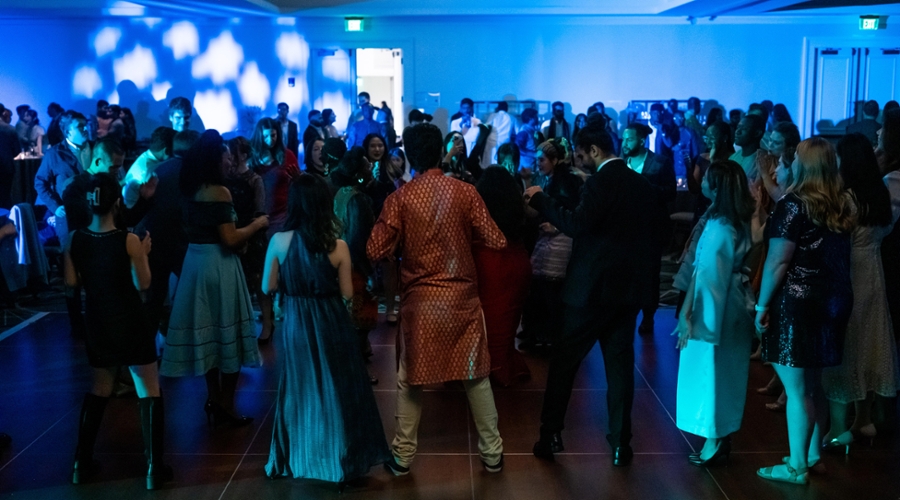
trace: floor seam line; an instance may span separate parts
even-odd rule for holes
[[[33,315],[27,319],[14,326],[11,327],[0,334],[0,342],[8,338],[48,315],[50,313],[44,312],[38,312]]]
[[[253,445],[262,429],[264,423],[275,407],[276,402],[273,403],[261,422],[243,455],[238,463],[219,497],[219,500],[223,498],[234,478],[237,472],[243,463]]]
[[[27,446],[23,449],[5,464],[0,468],[0,472],[1,472],[24,453],[31,447],[39,440],[57,425],[71,413],[79,405],[76,405],[65,413],[55,422],[36,438]]]

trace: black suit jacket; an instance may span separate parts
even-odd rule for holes
[[[558,229],[574,239],[562,300],[568,305],[582,308],[603,305],[631,305],[637,307],[642,303],[650,286],[652,215],[646,208],[654,202],[653,189],[645,178],[628,168],[623,160],[617,158],[607,163],[584,183],[579,204],[575,210],[567,209],[545,194],[537,193],[529,204]]]
[[[677,188],[673,162],[670,158],[648,151],[641,174],[644,178],[648,180],[654,192],[654,201],[652,207],[654,222],[654,240],[658,245],[669,241],[669,231],[671,226],[669,206],[676,200]]]
[[[295,157],[299,157],[299,128],[297,123],[293,121],[288,120],[288,132],[287,149],[294,153]]]

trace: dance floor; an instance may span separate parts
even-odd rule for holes
[[[605,437],[606,406],[604,368],[598,347],[591,352],[578,375],[563,435],[566,449],[553,464],[536,459],[530,452],[536,439],[547,363],[541,356],[528,356],[533,380],[512,388],[494,388],[505,451],[505,468],[501,474],[485,473],[478,458],[475,433],[462,387],[436,386],[425,393],[419,453],[408,476],[395,478],[378,467],[340,494],[334,485],[307,480],[267,480],[263,471],[269,448],[279,367],[279,340],[262,348],[265,367],[244,370],[238,390],[238,410],[256,418],[251,427],[209,429],[203,410],[206,389],[202,378],[163,380],[167,416],[166,457],[175,470],[175,480],[156,493],[145,492],[142,474],[145,470],[136,399],[115,399],[109,404],[95,454],[102,463],[102,473],[91,483],[75,487],[69,483],[81,399],[90,382],[83,345],[69,337],[66,314],[50,313],[0,334],[0,430],[13,436],[12,446],[0,452],[0,498],[31,499],[119,499],[142,498],[173,499],[363,498],[480,499],[897,499],[900,495],[900,446],[896,437],[879,436],[872,447],[854,447],[849,456],[826,456],[826,476],[813,476],[808,487],[766,482],[755,475],[757,467],[779,463],[788,449],[785,416],[767,411],[762,406],[773,399],[749,393],[743,427],[734,439],[730,464],[706,470],[688,465],[687,456],[702,440],[678,431],[674,422],[678,357],[670,333],[674,325],[672,309],[659,310],[656,335],[636,338],[633,465],[615,469]],[[383,325],[371,335],[375,354],[371,368],[381,381],[374,389],[388,439],[392,438],[395,401],[394,329]],[[771,373],[768,367],[752,362],[750,389],[764,385]]]

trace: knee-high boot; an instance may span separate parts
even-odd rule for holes
[[[146,489],[151,490],[158,489],[164,482],[172,479],[172,469],[163,463],[164,433],[164,420],[163,401],[162,397],[140,398],[141,423],[148,466],[146,480]]]
[[[87,393],[84,399],[80,416],[78,439],[75,456],[72,479],[73,484],[79,484],[96,474],[99,468],[99,464],[93,460],[93,453],[96,439],[106,406],[109,398]]]

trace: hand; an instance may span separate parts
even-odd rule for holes
[[[761,335],[763,333],[768,329],[769,325],[769,319],[770,319],[768,310],[762,311],[756,311],[755,324],[757,335]]]
[[[556,234],[560,231],[548,222],[544,222],[539,225],[539,229],[543,232],[549,233]]]
[[[253,224],[256,224],[258,227],[258,229],[262,229],[270,227],[269,226],[269,216],[267,215],[263,215],[258,217],[253,220]]]
[[[286,164],[284,167],[285,172],[292,178],[290,179],[295,179],[301,175],[301,172],[298,165],[294,164]]]
[[[147,182],[141,185],[139,191],[140,197],[146,200],[153,197],[159,181],[157,176],[153,175]]]
[[[145,254],[149,254],[151,250],[151,240],[149,231],[147,231],[144,237],[141,241],[141,247]]]
[[[537,193],[542,192],[542,188],[539,186],[532,186],[528,188],[527,188],[524,193],[524,198],[526,202],[530,202],[531,198]]]
[[[687,346],[688,340],[690,340],[692,336],[692,329],[689,312],[683,312],[679,317],[678,323],[675,330],[672,335],[678,335],[678,340],[676,346],[677,350],[682,350]]]
[[[64,218],[66,217],[66,213],[64,205],[60,205],[55,211],[54,213],[57,218]]]

